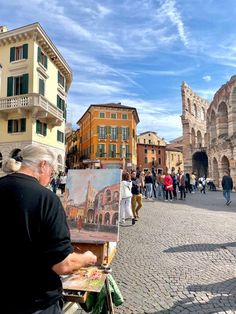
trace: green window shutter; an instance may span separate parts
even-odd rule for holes
[[[115,144],[113,145],[114,157],[116,157],[116,145]]]
[[[45,85],[44,80],[40,79],[39,79],[39,94],[43,95],[44,97],[45,93]]]
[[[67,110],[65,109],[64,108],[63,117],[66,121],[67,119]]]
[[[22,79],[22,94],[28,94],[28,84],[29,78],[28,80],[29,75],[27,74],[23,74]]]
[[[99,157],[100,157],[99,152],[99,144],[97,145],[97,149],[96,156]]]
[[[105,150],[105,146],[106,145],[102,144],[102,154],[104,158]]]
[[[62,143],[64,143],[64,133],[62,133]]]
[[[28,44],[24,44],[23,47],[23,57],[24,59],[28,59]]]
[[[97,132],[99,135],[100,127],[100,126],[97,126]]]
[[[120,146],[120,156],[122,159],[122,143]]]
[[[60,83],[60,72],[58,70],[58,83]]]
[[[27,119],[23,118],[22,117],[20,127],[21,129],[20,130],[21,132],[25,132],[26,130],[26,120]]]
[[[128,159],[129,155],[129,145],[126,145],[126,156]]]
[[[131,137],[130,136],[130,130],[131,129],[127,128],[127,138]]]
[[[109,157],[111,157],[112,145],[113,144],[109,144]]]
[[[48,66],[48,59],[46,55],[44,56],[45,60],[44,58],[45,61],[44,66],[47,70]]]
[[[8,77],[7,81],[8,79],[7,92],[7,96],[10,97],[8,96],[13,96],[13,77]]]
[[[57,97],[57,107],[60,108],[60,98],[58,94]]]
[[[60,132],[61,131],[57,130],[57,141],[60,141]]]
[[[15,61],[15,47],[11,47],[10,50],[10,62]]]
[[[47,134],[47,125],[45,122],[43,125],[43,135],[46,136]]]
[[[13,120],[8,120],[8,133],[12,133],[13,124]]]
[[[41,49],[42,48],[38,47],[38,62],[41,63],[42,61]]]
[[[41,122],[38,120],[36,120],[36,133],[39,134],[40,134],[41,128]]]
[[[65,107],[65,100],[62,99],[61,102],[61,110],[64,111]]]

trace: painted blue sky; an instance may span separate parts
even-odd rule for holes
[[[182,108],[180,88],[182,81],[186,81],[200,96],[211,101],[214,94],[220,86],[230,79],[232,75],[236,74],[236,30],[235,26],[236,16],[236,5],[235,0],[95,0],[49,0],[16,0],[6,1],[0,0],[0,24],[12,29],[35,22],[39,22],[72,68],[74,79],[68,96],[68,120],[74,125],[91,103],[120,102],[124,105],[129,105],[137,108],[141,122],[138,126],[138,133],[149,130],[155,131],[166,140],[170,140],[181,135],[182,131],[180,116]]]
[[[79,170],[69,170],[67,180],[67,187],[69,190],[69,196],[73,199],[75,203],[80,203],[85,201],[88,188],[88,182],[90,181],[93,187],[98,191],[105,187],[121,183],[121,169],[99,169],[93,170],[89,169],[83,170]]]

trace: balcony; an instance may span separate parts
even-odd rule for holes
[[[32,94],[19,95],[10,97],[0,98],[0,118],[8,120],[8,114],[16,111],[22,113],[24,116],[28,111],[32,111],[32,118],[39,119],[43,122],[50,124],[54,126],[60,126],[63,121],[63,111],[58,108],[41,95],[32,93]]]

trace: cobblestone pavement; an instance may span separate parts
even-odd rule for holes
[[[229,207],[224,204],[222,192],[208,192],[205,196],[199,193],[188,195],[185,201],[180,200],[171,202],[144,200],[143,207],[140,212],[140,220],[132,227],[130,221],[120,228],[120,239],[117,252],[112,264],[113,275],[123,295],[125,303],[115,309],[115,313],[159,314],[172,313],[236,313],[236,257],[233,253],[236,248],[236,192],[232,196],[232,203]]]

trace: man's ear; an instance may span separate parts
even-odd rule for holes
[[[39,164],[39,168],[42,173],[42,170],[44,170],[46,165],[46,161],[42,160],[44,161],[40,161]]]

